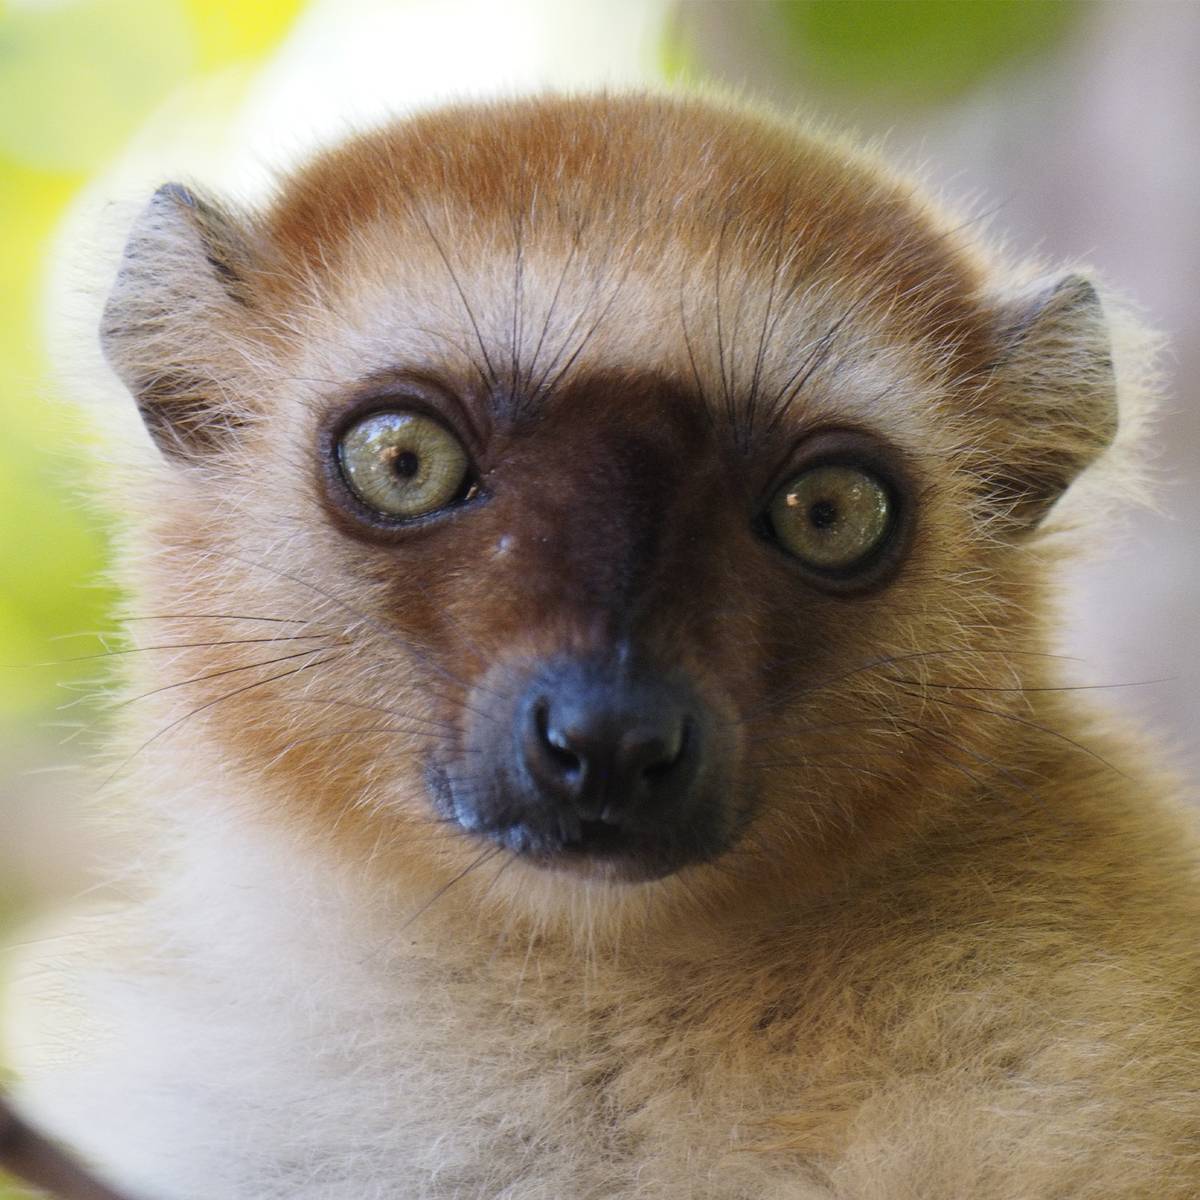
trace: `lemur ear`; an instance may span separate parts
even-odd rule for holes
[[[1117,392],[1108,324],[1094,285],[1082,275],[1071,274],[1003,306],[998,324],[999,353],[992,364],[987,413],[995,419],[989,449],[999,455],[988,466],[988,488],[1011,521],[1026,529],[1036,526],[1080,472],[1089,465],[1112,443],[1118,429]]]
[[[255,257],[246,232],[229,215],[181,185],[170,183],[160,187],[138,218],[128,239],[116,281],[106,305],[101,326],[101,343],[106,358],[135,398],[147,427],[160,449],[174,459],[191,459],[229,443],[248,415],[230,398],[233,390],[222,362],[228,363],[255,304],[250,282]]]

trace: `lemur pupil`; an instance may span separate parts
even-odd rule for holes
[[[838,509],[834,502],[827,500],[820,500],[811,505],[809,511],[809,518],[812,525],[818,529],[826,529],[833,525],[838,518]]]
[[[403,451],[395,456],[392,465],[394,473],[402,479],[412,479],[418,472],[420,464],[418,455],[411,451]]]

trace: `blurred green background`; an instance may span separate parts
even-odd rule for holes
[[[1197,765],[1197,629],[1200,424],[1191,381],[1199,377],[1194,287],[1200,266],[1194,224],[1200,193],[1200,149],[1193,128],[1200,111],[1200,6],[1159,0],[331,0],[30,0],[0,5],[0,551],[0,946],[15,939],[14,924],[83,886],[88,855],[72,785],[38,771],[77,757],[57,723],[77,717],[71,685],[96,667],[29,667],[102,649],[96,636],[68,637],[112,628],[115,594],[103,580],[111,520],[87,499],[89,439],[53,384],[44,343],[46,268],[56,232],[83,188],[100,189],[154,121],[158,148],[193,137],[198,106],[215,145],[250,146],[249,161],[280,161],[354,120],[466,90],[633,81],[688,86],[713,81],[883,135],[903,163],[936,162],[934,181],[959,196],[982,192],[1005,204],[995,225],[1056,258],[1092,258],[1144,302],[1176,339],[1176,400],[1164,426],[1165,468],[1181,480],[1167,498],[1174,523],[1152,518],[1135,527],[1134,554],[1079,578],[1075,643],[1102,683],[1170,675],[1173,681],[1141,703],[1153,722],[1173,732],[1185,765]],[[187,120],[162,121],[180,95],[200,88]]]
[[[48,243],[70,200],[91,177],[106,168],[156,107],[193,76],[239,68],[247,75],[284,33],[300,7],[299,0],[241,3],[236,0],[93,0],[81,3],[7,5],[0,9],[0,415],[6,433],[0,444],[0,664],[36,662],[53,656],[50,639],[67,631],[102,628],[110,595],[96,586],[104,560],[105,538],[100,515],[86,511],[72,485],[80,426],[66,409],[53,405],[42,338],[42,269]],[[61,700],[52,672],[0,671],[0,714],[10,719],[39,717]]]
[[[69,861],[47,862],[22,843],[30,805],[53,795],[35,773],[56,758],[70,760],[74,753],[57,732],[61,706],[74,698],[71,684],[96,674],[94,662],[76,668],[30,665],[99,651],[99,639],[68,635],[111,628],[114,594],[103,578],[109,537],[105,516],[86,496],[89,445],[69,407],[57,403],[42,336],[43,274],[49,244],[72,199],[91,178],[104,171],[152,112],[188,80],[219,72],[251,80],[256,67],[285,33],[300,7],[299,0],[92,0],[80,3],[5,5],[0,8],[0,428],[0,705],[0,947],[36,904],[74,885]],[[0,1200],[16,1196],[0,1182]]]

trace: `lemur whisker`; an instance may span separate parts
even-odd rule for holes
[[[327,644],[277,657],[234,666],[173,682],[116,702],[112,707],[120,708],[168,691],[240,672],[262,667],[267,667],[336,648],[336,644]]]
[[[581,222],[577,222],[570,250],[565,259],[546,311],[544,322],[528,366],[525,384],[532,396],[538,393],[531,386],[543,348],[557,310],[563,287],[581,246],[583,227]]]
[[[791,185],[789,181],[774,224],[774,237],[775,247],[770,280],[759,333],[754,363],[745,406],[745,418],[743,438],[743,449],[747,448],[752,442],[759,391],[768,343],[774,331],[772,316],[777,295],[784,254],[785,233],[786,225],[791,213]]]
[[[477,895],[476,902],[481,903],[490,893],[508,869],[517,861],[517,857],[510,853],[491,879],[483,889]]]
[[[284,624],[311,624],[311,618],[286,618],[249,614],[234,614],[202,612],[198,613],[186,613],[154,614],[120,614],[120,620],[124,623],[151,621],[202,620],[220,620],[249,621]],[[63,636],[75,637],[96,635],[92,633],[82,632]]]
[[[784,414],[815,373],[824,364],[834,347],[838,335],[849,320],[858,313],[871,297],[865,294],[852,303],[816,341],[812,350],[783,385],[768,405],[770,412],[767,423],[767,431],[777,428]]]
[[[345,655],[332,655],[327,658],[304,664],[251,683],[202,704],[168,723],[144,741],[128,756],[118,766],[100,785],[97,791],[103,791],[114,782],[133,761],[151,745],[195,716],[217,705],[258,688],[338,660]],[[315,650],[310,653],[322,653],[322,650]]]
[[[1152,679],[1106,684],[1086,684],[1055,686],[1038,685],[1034,686],[990,686],[965,684],[887,676],[891,682],[923,688],[930,688],[977,693],[989,693],[1050,694],[1156,686],[1177,681],[1178,676],[1165,676]]]
[[[477,318],[455,269],[443,244],[434,231],[421,203],[414,203],[414,207],[448,275],[462,305],[475,336],[485,369],[476,367],[485,383],[494,388],[498,387],[500,381],[487,349]]]
[[[867,661],[845,671],[811,682],[802,681],[775,695],[767,697],[761,706],[749,708],[739,721],[745,722],[776,710],[803,695],[819,691],[861,674],[901,663],[953,656],[1002,657],[1016,656],[1063,661],[1079,661],[1073,657],[1038,651],[1027,651],[1014,649],[994,650],[966,647],[958,647],[906,652],[888,655]]]
[[[170,643],[146,646],[117,648],[91,654],[25,664],[14,664],[9,666],[23,669],[56,668],[79,663],[150,652],[197,648],[212,648],[243,645],[285,642],[303,640],[313,640],[330,637],[325,633],[313,634],[281,635],[269,637]]]
[[[595,319],[586,330],[576,346],[561,367],[557,366],[561,353],[555,357],[535,388],[535,395],[554,395],[561,381],[569,372],[584,350],[594,337],[612,310],[630,275],[633,265],[632,257],[626,256],[628,261]],[[553,370],[553,378],[547,378]],[[611,270],[605,279],[611,275]]]
[[[984,768],[993,772],[1010,787],[1014,789],[1039,806],[1044,806],[1044,800],[1029,785],[1018,778],[1015,771],[1002,765],[993,757],[970,749],[945,731],[918,724],[910,724],[910,731],[928,745],[928,739],[932,737],[948,744],[953,752],[967,756]]]
[[[471,691],[471,684],[441,664],[432,659],[428,652],[400,634],[397,630],[330,592],[292,573],[227,552],[211,549],[207,553],[262,570],[307,589],[342,608],[413,656],[424,665],[466,691]],[[489,719],[487,714],[464,705],[483,719]]]
[[[692,337],[688,324],[684,289],[687,267],[684,263],[680,269],[679,279],[678,308],[682,335],[692,378],[698,398],[701,402],[701,410],[710,429],[715,426],[715,417],[705,384],[698,366]]]
[[[723,216],[718,231],[714,259],[714,293],[713,297],[716,345],[721,386],[721,392],[726,421],[730,429],[736,429],[736,415],[734,405],[732,380],[728,377],[722,313],[722,281],[723,259],[726,239],[732,219],[733,199],[731,195],[726,200]]]
[[[341,738],[357,738],[388,735],[394,736],[419,734],[423,736],[430,736],[430,729],[436,741],[437,735],[458,732],[450,726],[439,727],[436,723],[416,719],[414,725],[409,727],[382,726],[368,727],[345,727],[291,739],[277,750],[277,754],[283,754],[302,745]]]
[[[512,295],[510,322],[510,375],[517,393],[522,393],[522,374],[520,365],[524,328],[524,231],[525,207],[520,205],[513,214],[514,257]]]
[[[321,706],[340,707],[373,712],[395,719],[405,719],[409,716],[403,710],[380,704],[376,704],[360,701],[353,701],[340,698],[303,696],[289,698],[282,702],[293,704],[307,704]]]
[[[1077,741],[1044,724],[1016,714],[942,697],[922,694],[921,699],[946,707],[981,713],[1002,720],[1008,721],[1051,737],[1076,750],[1124,778],[1129,778],[1126,774],[1097,752]],[[902,689],[911,696],[912,692]]]
[[[503,847],[497,845],[486,848],[464,868],[436,891],[421,907],[399,926],[398,932],[403,933],[422,916],[424,915],[450,891],[478,868],[502,852]]]

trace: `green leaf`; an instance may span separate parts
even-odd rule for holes
[[[1020,59],[1032,57],[1054,47],[1078,15],[1079,5],[1068,0],[773,0],[778,20],[806,69],[821,80],[890,101],[929,102],[947,99]]]
[[[756,0],[715,6],[676,6],[660,44],[660,64],[667,78],[690,79],[703,76],[709,58],[720,59],[726,52],[715,48],[720,40],[733,44],[732,62],[754,62],[766,82],[786,81],[802,89],[839,93],[841,98],[880,106],[921,105],[948,101],[1003,70],[1056,49],[1086,9],[1081,0]]]

